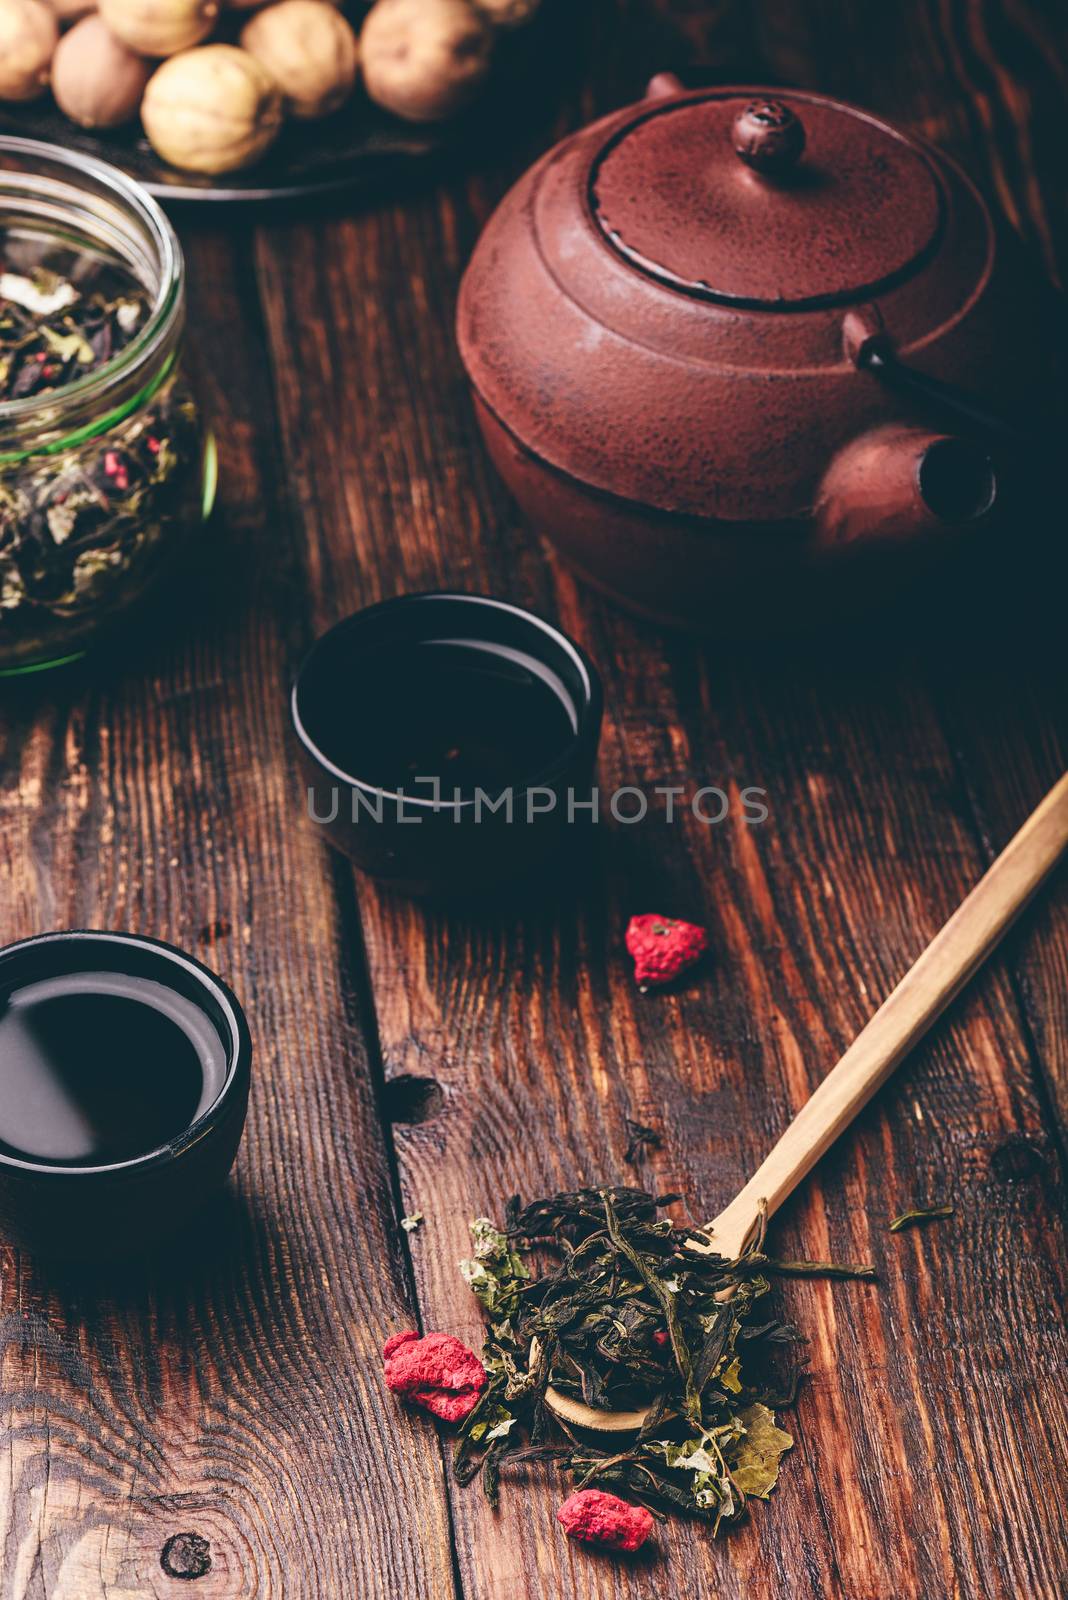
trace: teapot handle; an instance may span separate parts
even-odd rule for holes
[[[1035,441],[1034,431],[1026,432],[971,393],[928,375],[904,363],[888,347],[884,349],[873,348],[864,359],[860,369],[870,371],[888,387],[902,393],[913,395],[993,439],[999,440],[1019,449],[1034,447]]]
[[[931,376],[900,360],[876,312],[848,312],[843,323],[843,341],[846,354],[857,370],[870,372],[888,388],[916,398],[990,440],[997,440],[1016,449],[1034,450],[1036,441],[1034,427],[1026,431],[971,392]]]

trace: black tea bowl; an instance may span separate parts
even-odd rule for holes
[[[300,668],[292,690],[291,713],[306,785],[302,801],[307,814],[362,871],[398,891],[414,895],[481,896],[536,873],[543,879],[564,860],[591,813],[591,791],[604,701],[597,671],[583,650],[558,629],[524,609],[491,597],[432,591],[388,600],[348,617],[317,640]]]
[[[153,1245],[176,1231],[221,1187],[234,1161],[244,1126],[250,1085],[251,1037],[241,1006],[227,986],[201,962],[162,941],[126,933],[76,930],[45,934],[0,948],[0,1230],[0,1237],[33,1255],[77,1262],[107,1261]]]

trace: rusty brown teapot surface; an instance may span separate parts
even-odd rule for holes
[[[484,230],[461,288],[457,335],[491,458],[529,518],[588,579],[635,610],[680,625],[745,631],[864,603],[977,537],[1000,509],[999,458],[982,431],[953,420],[960,392],[996,396],[1003,411],[1034,404],[1037,359],[1033,304],[1007,266],[988,209],[966,176],[937,149],[861,110],[817,94],[734,88],[684,92],[660,78],[645,101],[609,116],[556,146],[517,183]]]

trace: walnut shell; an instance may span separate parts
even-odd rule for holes
[[[256,14],[243,28],[239,43],[268,70],[283,94],[285,109],[298,118],[318,118],[336,110],[351,94],[357,74],[358,48],[355,33],[342,15],[323,0],[281,0]]]
[[[426,122],[441,121],[464,107],[473,97],[489,71],[494,32],[485,16],[465,0],[377,0],[366,20],[360,36],[360,50],[365,86],[370,97],[383,107],[408,120]]]
[[[97,0],[44,0],[61,24],[71,23],[96,10]]]
[[[540,8],[541,0],[471,0],[477,9],[484,14],[493,26],[503,29],[517,27],[528,23]]]
[[[257,60],[239,48],[224,44],[212,44],[176,55],[162,64],[150,78],[142,104],[142,118],[146,132],[157,154],[177,167],[215,175],[249,166],[257,160],[276,138],[282,122],[281,96],[272,78]]]
[[[48,86],[50,63],[58,41],[58,26],[55,17],[43,0],[0,0],[0,100],[29,101],[41,95]]]
[[[225,9],[236,11],[249,11],[262,9],[269,0],[224,0]],[[346,0],[321,0],[322,3],[341,8],[346,4]]]
[[[100,16],[90,15],[77,22],[60,41],[52,63],[52,86],[57,105],[72,121],[86,128],[113,128],[129,120],[137,113],[151,71],[144,60],[115,39]]]
[[[113,35],[135,52],[150,57],[167,57],[195,46],[209,34],[216,21],[219,8],[218,0],[99,0],[99,11]]]

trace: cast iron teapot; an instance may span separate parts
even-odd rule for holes
[[[510,191],[482,235],[461,287],[457,335],[491,458],[524,511],[583,575],[633,609],[672,624],[735,631],[803,621],[868,603],[978,536],[1000,513],[1012,430],[976,396],[997,394],[999,413],[1035,407],[1036,313],[976,188],[952,161],[928,143],[856,107],[814,93],[733,87],[684,91],[675,79],[660,77],[642,102],[607,117],[551,149]]]

